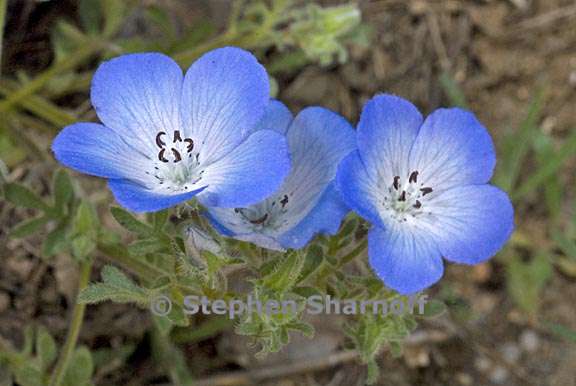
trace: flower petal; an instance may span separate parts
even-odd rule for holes
[[[395,175],[408,177],[408,155],[422,123],[422,116],[416,107],[408,101],[396,96],[384,94],[376,96],[366,103],[361,114],[357,132],[358,150],[368,172],[372,174],[386,185],[392,184]]]
[[[216,223],[221,233],[231,235],[238,239],[248,240],[264,247],[263,240],[268,240],[266,248],[277,249],[268,239],[273,238],[284,247],[301,248],[318,232],[336,232],[342,218],[348,211],[331,185],[336,173],[337,165],[344,156],[354,149],[354,131],[345,119],[327,109],[319,108],[306,108],[292,122],[287,135],[292,158],[292,169],[281,188],[270,198],[237,212],[231,209],[209,208],[212,221]],[[264,223],[246,221],[246,211],[257,214],[258,218],[266,217]]]
[[[105,125],[146,154],[156,154],[158,150],[154,142],[155,137],[159,131],[170,132],[180,129],[179,104],[183,78],[182,69],[170,58],[160,53],[141,53],[123,55],[101,64],[94,75],[91,88],[91,100],[99,118]]]
[[[332,183],[324,192],[315,207],[294,227],[282,235],[278,238],[281,245],[286,248],[298,249],[302,248],[318,233],[334,235],[338,232],[342,220],[349,211],[349,208],[345,205]]]
[[[271,100],[266,109],[265,113],[263,117],[257,125],[254,131],[265,129],[269,129],[277,131],[281,134],[285,135],[288,128],[293,119],[292,113],[290,111],[283,103],[277,100]]]
[[[297,115],[289,129],[287,135],[292,161],[292,170],[275,196],[281,199],[287,196],[288,202],[285,207],[285,224],[281,229],[285,231],[296,225],[309,213],[319,200],[328,185],[334,180],[338,165],[345,156],[355,149],[354,131],[350,124],[342,117],[330,110],[318,107],[311,107],[303,110]]]
[[[336,187],[345,203],[368,221],[377,226],[383,226],[384,224],[379,212],[378,207],[382,198],[378,188],[378,182],[373,180],[377,176],[368,173],[358,151],[354,151],[343,160],[339,166],[336,178]]]
[[[202,180],[209,187],[197,197],[204,206],[232,207],[241,207],[250,205],[262,200],[277,190],[289,171],[290,167],[290,161],[288,153],[288,148],[285,137],[272,130],[260,130],[251,135],[248,139],[220,160],[208,166]]]
[[[188,128],[187,134],[200,146],[200,163],[207,164],[216,161],[231,151],[251,134],[262,117],[269,102],[269,83],[267,73],[252,54],[239,48],[225,47],[208,52],[195,62],[186,73],[183,84],[181,107],[183,126]]]
[[[109,187],[113,193],[118,203],[126,209],[136,212],[153,212],[168,208],[189,200],[205,189],[206,186],[200,188],[193,191],[180,194],[172,195],[159,194],[142,186],[127,180],[121,179],[111,179],[109,182]]]
[[[488,132],[471,112],[457,108],[439,109],[429,115],[423,124],[410,154],[410,163],[411,169],[420,171],[419,177],[424,186],[430,186],[437,190],[445,190],[457,185],[482,184],[487,183],[492,175],[496,160],[492,140]]]
[[[506,193],[491,185],[470,185],[450,189],[442,193],[429,202],[424,209],[432,213],[419,222],[420,226],[434,238],[441,252],[446,259],[454,262],[468,264],[477,264],[491,257],[499,251],[510,237],[514,227],[514,217],[513,208]]]
[[[222,235],[228,237],[232,237],[238,240],[252,243],[260,247],[273,250],[283,251],[286,249],[272,236],[257,232],[252,228],[247,228],[245,222],[235,213],[233,209],[227,208],[223,208],[211,207],[204,215],[210,222],[213,227]]]
[[[52,144],[52,150],[57,160],[64,165],[86,174],[109,178],[128,178],[144,182],[148,179],[144,173],[147,159],[134,149],[129,146],[117,133],[106,127],[95,123],[77,123],[66,127],[57,135]]]
[[[368,238],[369,252],[369,262],[372,268],[385,285],[404,295],[411,294],[429,287],[440,279],[443,274],[443,264],[440,252],[433,239],[423,232],[414,231],[407,226],[399,224],[387,229],[373,227],[369,232]]]

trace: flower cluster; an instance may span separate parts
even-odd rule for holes
[[[154,53],[124,55],[102,64],[95,73],[91,89],[91,100],[101,123],[77,123],[64,128],[52,143],[53,153],[62,164],[84,173],[105,178],[118,203],[135,212],[158,211],[195,198],[206,208],[206,215],[221,234],[274,250],[301,249],[317,234],[335,234],[350,208],[372,224],[368,237],[370,265],[387,286],[405,294],[417,292],[437,282],[443,274],[443,258],[457,263],[476,264],[492,256],[505,244],[513,229],[513,209],[506,194],[488,183],[495,164],[494,148],[488,132],[471,113],[458,109],[439,109],[425,119],[409,101],[390,95],[378,95],[366,103],[356,131],[342,116],[321,107],[308,107],[295,116],[281,102],[270,99],[267,72],[251,54],[238,48],[226,47],[206,53],[183,74],[179,66],[165,55]]]

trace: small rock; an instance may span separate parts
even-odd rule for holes
[[[476,359],[474,364],[477,370],[481,372],[487,372],[492,366],[492,362],[487,358],[482,356],[477,358]]]
[[[512,342],[508,342],[503,345],[500,349],[501,352],[505,360],[509,363],[516,363],[520,358],[521,354],[521,350],[518,345]]]
[[[540,346],[539,337],[533,330],[524,330],[521,334],[519,338],[519,344],[522,349],[528,353],[532,353],[538,350],[539,346]]]
[[[488,376],[491,381],[492,382],[496,384],[505,384],[508,379],[509,375],[509,373],[507,369],[501,366],[495,366],[489,374]]]
[[[469,386],[473,384],[473,379],[471,375],[466,373],[457,373],[456,375],[456,379],[459,384],[463,386]]]

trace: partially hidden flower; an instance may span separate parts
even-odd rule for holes
[[[424,120],[416,107],[406,100],[390,95],[379,95],[370,100],[363,109],[357,131],[357,150],[347,157],[339,167],[337,178],[338,188],[348,205],[373,224],[368,236],[369,262],[373,270],[387,286],[403,294],[413,293],[428,287],[440,279],[444,270],[442,257],[451,262],[467,264],[477,264],[493,256],[509,238],[514,228],[513,209],[507,194],[488,183],[492,175],[496,160],[493,143],[487,131],[472,113],[456,108],[436,110]]]
[[[288,173],[290,165],[286,139],[275,130],[256,130],[269,102],[269,81],[265,70],[250,53],[233,46],[210,51],[195,61],[184,76],[178,64],[165,55],[157,53],[144,53],[123,55],[102,64],[94,74],[91,89],[91,101],[102,124],[92,123],[77,123],[64,128],[54,140],[52,148],[57,160],[63,164],[84,173],[106,178],[117,201],[127,209],[138,212],[157,211],[197,197],[202,204],[208,206],[237,207],[258,202],[277,190]]]
[[[279,250],[290,248],[298,249],[304,247],[316,233],[336,234],[342,219],[349,211],[338,195],[334,187],[334,180],[339,162],[355,148],[354,130],[344,118],[326,109],[318,107],[310,107],[303,110],[293,119],[288,109],[278,101],[270,104],[267,114],[260,124],[261,129],[273,129],[287,136],[292,166],[290,173],[278,191],[262,202],[249,206],[239,206],[233,209],[217,208],[209,208],[208,215],[215,227],[224,235],[251,242],[265,248]]]

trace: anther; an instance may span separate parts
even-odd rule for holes
[[[282,206],[282,208],[284,208],[288,202],[289,200],[288,195],[284,195],[282,200],[280,202]]]
[[[395,176],[394,178],[393,185],[394,189],[397,190],[399,189],[399,182],[400,178],[399,176]]]
[[[156,137],[156,143],[159,148],[163,148],[165,146],[165,142],[162,140],[162,136],[163,136],[167,133],[163,132],[159,132]]]
[[[166,162],[165,163],[169,162],[164,156],[164,154],[166,150],[167,149],[161,149],[158,155],[158,159],[162,162]]]
[[[171,148],[171,150],[175,158],[173,162],[176,163],[182,160],[180,153],[175,149],[173,148]]]
[[[422,196],[426,196],[425,195],[430,193],[433,192],[433,189],[429,187],[424,187],[426,188],[421,188],[420,191],[422,192]]]
[[[418,209],[422,207],[422,205],[420,201],[418,200],[416,200],[416,203],[412,206],[417,209]]]
[[[173,143],[179,142],[183,142],[182,141],[181,135],[179,130],[175,130],[177,131],[174,131],[174,134]]]
[[[268,213],[264,214],[261,218],[254,220],[249,220],[250,223],[255,224],[255,225],[264,223],[268,217]]]
[[[402,201],[402,202],[406,201],[406,193],[407,192],[403,191],[402,192],[398,200],[398,201]]]
[[[419,173],[418,171],[414,171],[410,174],[409,178],[409,182],[412,183],[417,183],[417,177]]]
[[[193,150],[194,144],[193,140],[189,138],[184,139],[184,142],[187,143],[187,152],[189,153]]]

